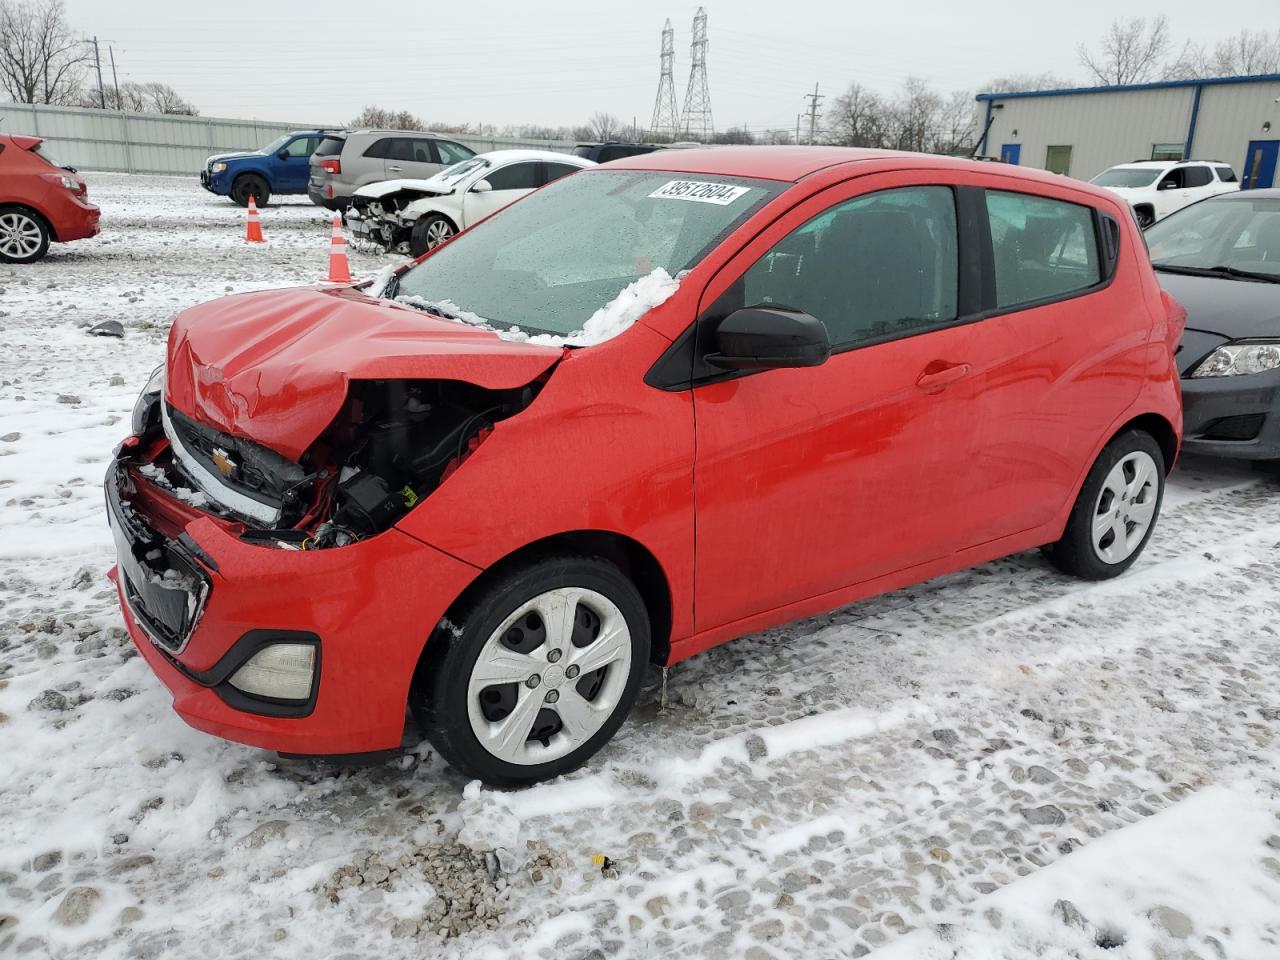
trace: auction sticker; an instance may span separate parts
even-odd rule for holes
[[[683,200],[721,205],[728,205],[750,191],[749,187],[701,181],[674,180],[668,182],[650,194],[650,198]]]

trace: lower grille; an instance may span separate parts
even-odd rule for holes
[[[1202,438],[1206,440],[1237,441],[1250,441],[1257,438],[1265,419],[1265,414],[1250,414],[1220,418],[1211,422],[1203,432]]]

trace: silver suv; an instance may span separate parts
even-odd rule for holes
[[[308,194],[313,203],[335,210],[346,209],[356,189],[366,184],[394,179],[427,179],[442,169],[476,155],[467,147],[434,134],[416,131],[359,129],[328,134],[311,156]]]

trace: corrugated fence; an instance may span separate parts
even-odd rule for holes
[[[137,173],[197,175],[206,157],[215,153],[257,149],[289,131],[305,129],[341,129],[341,124],[291,123],[122,112],[97,109],[9,103],[0,103],[0,133],[34,135],[48,140],[48,151],[58,162],[84,170]],[[534,148],[570,152],[575,144],[569,142],[446,134],[447,138],[465,145],[478,152],[511,148]]]

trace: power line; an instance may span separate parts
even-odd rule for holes
[[[693,36],[691,46],[692,63],[683,111],[684,130],[686,137],[704,142],[709,141],[714,131],[706,63],[707,41],[707,16],[704,8],[699,6],[693,22]]]

